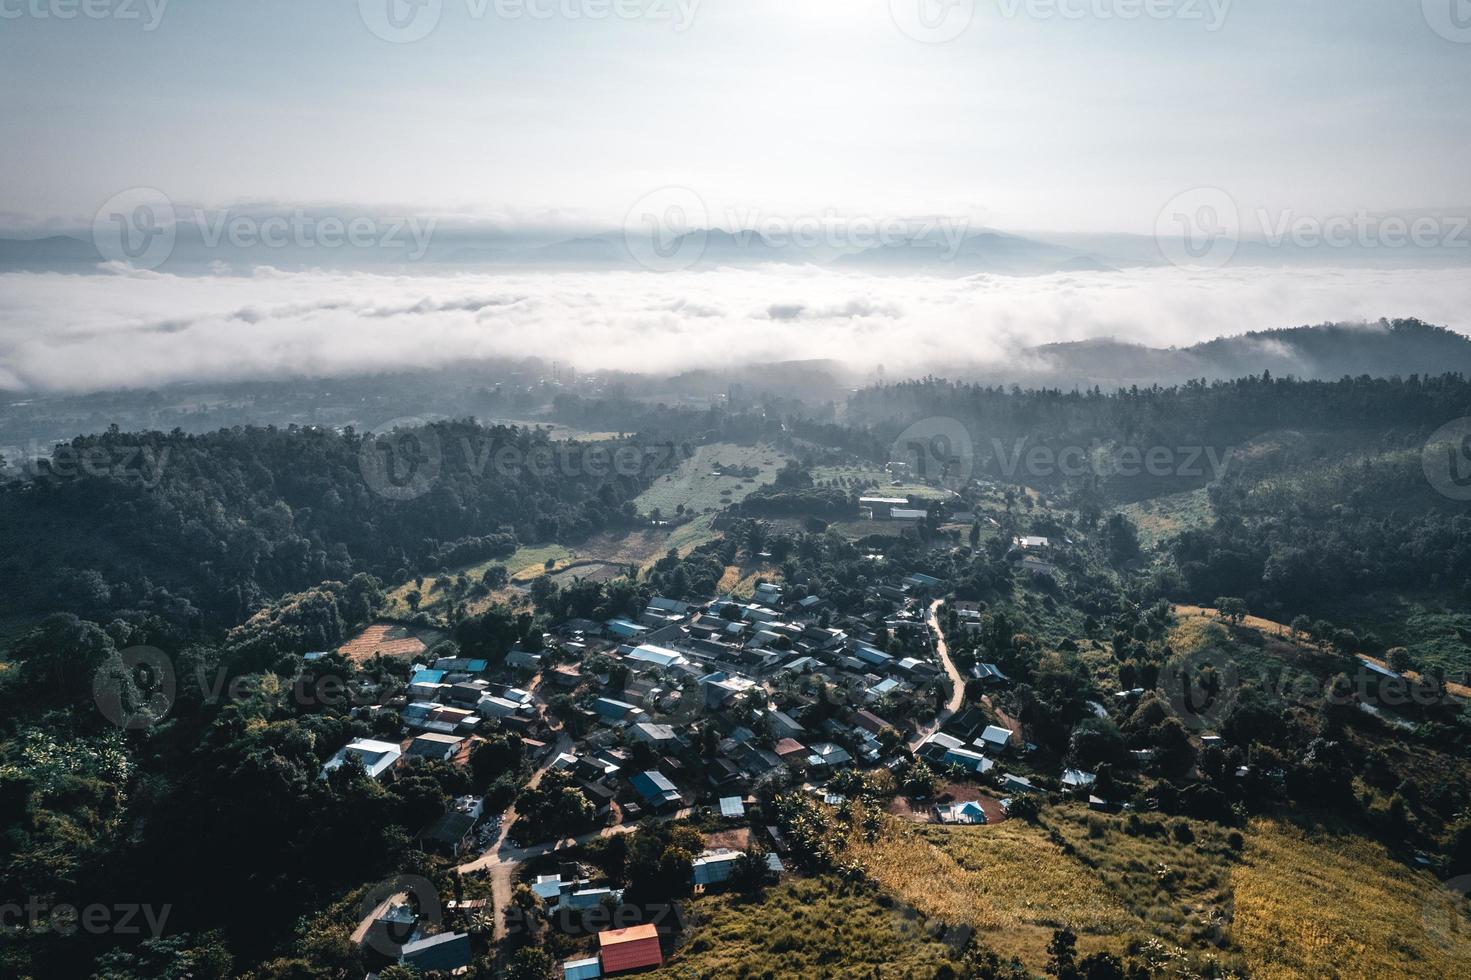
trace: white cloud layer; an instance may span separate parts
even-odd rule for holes
[[[983,275],[960,280],[872,276],[806,268],[772,267],[663,275],[621,272],[434,276],[400,276],[256,269],[251,276],[179,277],[114,269],[112,275],[0,274],[0,389],[78,391],[152,386],[181,381],[327,376],[451,365],[486,356],[544,356],[580,367],[651,371],[828,357],[861,368],[959,373],[968,366],[995,365],[1023,346],[1106,337],[1158,346],[1184,345],[1226,334],[1311,323],[1411,316],[1471,332],[1471,279],[1462,272],[1244,269],[1204,273],[1171,268],[1019,278]]]

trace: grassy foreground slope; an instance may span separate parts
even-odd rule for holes
[[[1143,815],[1140,820],[1091,813],[1079,805],[1049,807],[1038,826],[1015,820],[988,827],[938,827],[889,822],[875,845],[856,838],[849,851],[887,891],[937,920],[976,927],[978,941],[1040,973],[1047,963],[1046,945],[1054,929],[1066,927],[1078,932],[1080,952],[1103,950],[1136,958],[1168,976],[1215,966],[1229,974],[1285,980],[1364,977],[1435,978],[1471,975],[1471,921],[1449,905],[1446,889],[1431,875],[1405,867],[1381,846],[1363,838],[1271,820],[1256,820],[1233,842],[1230,831],[1207,822]]]
[[[1232,873],[1235,899],[1234,936],[1259,980],[1374,977],[1442,978],[1471,976],[1471,923],[1452,905],[1451,894],[1429,875],[1407,869],[1377,844],[1356,836],[1345,836],[1268,821],[1253,822],[1244,863]]]
[[[742,978],[923,978],[929,980],[946,960],[946,946],[924,933],[923,922],[879,901],[870,893],[832,878],[791,880],[768,890],[763,899],[747,900],[735,894],[711,895],[688,902],[689,940],[669,956],[663,969],[643,975],[652,980],[738,980]]]

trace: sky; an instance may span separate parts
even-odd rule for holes
[[[66,232],[91,241],[103,261],[0,273],[0,390],[92,390],[204,379],[304,376],[431,366],[483,354],[571,352],[582,368],[677,368],[701,362],[711,337],[740,338],[729,350],[919,368],[1004,360],[1026,345],[1108,336],[1160,346],[1303,323],[1415,316],[1471,333],[1471,166],[1471,0],[195,0],[0,0],[0,239]],[[877,276],[837,267],[692,268],[676,247],[686,227],[799,228],[836,220],[841,232],[830,253],[852,252],[854,227],[993,229],[1156,248],[1158,261],[1044,268],[1039,275]],[[153,215],[171,213],[207,236],[214,227],[260,231],[259,215],[311,213],[306,252],[359,215],[388,216],[376,229],[482,227],[530,242],[622,228],[643,270],[418,266],[349,271],[285,265],[283,249],[213,249],[190,277],[162,265]],[[1394,222],[1427,221],[1431,250],[1390,244]],[[1245,239],[1278,236],[1241,268],[1218,225]],[[1325,228],[1372,239],[1363,256],[1349,246],[1308,251]],[[649,217],[676,262],[627,233]]]
[[[1163,205],[1193,187],[1222,187],[1241,207],[1321,214],[1461,207],[1470,202],[1471,25],[1461,0],[700,0],[0,0],[0,81],[8,93],[0,117],[0,227],[74,226],[118,192],[144,186],[204,207],[259,202],[374,208],[530,222],[620,222],[638,199],[668,184],[694,189],[717,214],[744,208],[795,217],[833,209],[860,215],[954,214],[1002,229],[1150,232]]]

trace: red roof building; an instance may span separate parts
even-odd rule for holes
[[[657,930],[653,924],[647,924],[619,930],[604,931],[598,934],[603,973],[607,974],[663,966],[662,950]]]
[[[806,757],[807,749],[794,739],[788,737],[782,739],[775,744],[774,750],[777,755],[785,760],[795,757]]]

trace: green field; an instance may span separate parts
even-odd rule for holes
[[[489,567],[498,564],[506,566],[512,581],[511,587],[468,602],[467,610],[478,614],[497,602],[514,601],[524,597],[523,590],[535,579],[546,574],[559,575],[558,585],[568,585],[579,576],[572,565],[587,568],[581,577],[610,578],[606,571],[596,571],[595,563],[643,567],[662,557],[672,548],[684,554],[720,535],[712,527],[713,515],[703,515],[671,529],[657,528],[599,535],[579,545],[544,544],[523,546],[508,558],[486,561],[448,571],[448,579],[454,580],[463,572],[472,583],[478,582]],[[440,617],[447,611],[450,593],[438,587],[438,576],[429,575],[424,577],[419,610]],[[400,584],[387,592],[387,602],[382,614],[388,618],[405,619],[414,614],[405,597],[416,588],[413,582]]]
[[[768,446],[744,446],[727,443],[698,446],[695,455],[684,461],[673,473],[661,478],[634,501],[640,513],[650,514],[657,508],[666,519],[674,516],[679,506],[696,513],[720,509],[741,501],[759,487],[771,484],[789,457]],[[753,468],[761,472],[750,479],[717,473],[717,466],[733,469]]]
[[[1412,663],[1417,669],[1439,667],[1451,675],[1471,670],[1471,644],[1461,638],[1461,631],[1471,638],[1471,615],[1464,611],[1464,603],[1451,594],[1409,596],[1397,594],[1373,593],[1354,600],[1326,605],[1322,613],[1332,622],[1344,624],[1361,631],[1372,631],[1390,646],[1404,645],[1410,651]]]
[[[1126,505],[1119,510],[1138,527],[1140,544],[1145,548],[1151,548],[1170,537],[1192,528],[1205,527],[1211,523],[1213,516],[1206,488],[1157,498]]]
[[[948,490],[910,481],[902,481],[895,486],[893,477],[881,467],[868,463],[857,463],[851,465],[821,466],[812,468],[812,478],[821,485],[836,479],[840,487],[846,488],[854,481],[861,483],[873,482],[878,486],[865,490],[863,494],[889,497],[910,497],[920,500],[945,500],[956,496]]]

